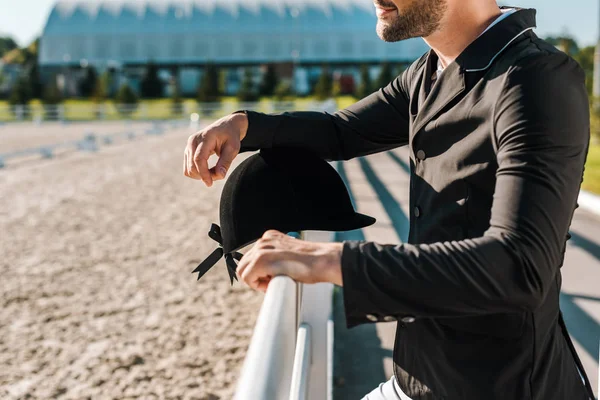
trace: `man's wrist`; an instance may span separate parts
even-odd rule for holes
[[[248,117],[245,111],[238,111],[234,113],[233,113],[231,117],[232,122],[239,128],[240,136],[240,141],[242,141],[245,137],[247,133],[249,124],[248,119]]]
[[[327,243],[328,247],[325,256],[319,258],[323,261],[319,267],[320,273],[320,281],[325,282],[332,283],[339,286],[343,284],[342,280],[341,263],[343,247],[343,243]]]

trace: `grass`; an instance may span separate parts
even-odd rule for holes
[[[584,178],[582,186],[583,189],[600,195],[600,144],[596,143],[592,143],[590,147],[586,164]]]

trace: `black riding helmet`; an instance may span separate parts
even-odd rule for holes
[[[373,224],[376,220],[372,217],[355,212],[350,197],[343,181],[336,171],[329,163],[306,150],[287,148],[262,150],[243,161],[230,175],[223,189],[220,204],[220,227],[213,223],[208,235],[221,245],[192,272],[199,273],[198,280],[224,256],[232,284],[236,276],[237,267],[234,259],[240,260],[242,256],[238,250],[256,241],[268,230],[273,229],[286,233],[309,230],[326,231],[346,231],[362,228]]]

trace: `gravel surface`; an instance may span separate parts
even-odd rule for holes
[[[223,183],[209,189],[182,175],[182,155],[189,129],[181,128],[163,136],[150,136],[124,144],[102,147],[98,153],[79,152],[49,160],[32,160],[11,168],[0,169],[0,270],[0,398],[5,399],[154,399],[228,399],[232,397],[263,296],[238,284],[230,288],[223,260],[198,283],[190,271],[217,246],[207,235],[210,224],[218,221],[218,203]],[[40,135],[44,127],[20,126],[23,140]],[[60,141],[61,128],[57,126],[43,132]],[[104,125],[95,124],[92,128],[101,133]],[[2,134],[11,127],[5,124]]]

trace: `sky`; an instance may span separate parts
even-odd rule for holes
[[[529,8],[536,8],[538,12],[538,27],[536,31],[539,36],[545,37],[551,35],[568,34],[574,37],[581,46],[592,45],[596,42],[598,35],[599,6],[600,0],[517,0],[507,1],[503,0],[499,3]],[[0,0],[0,35],[7,35],[13,37],[19,45],[25,46],[42,33],[48,15],[57,0]]]

